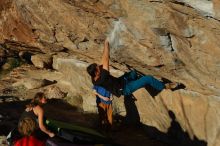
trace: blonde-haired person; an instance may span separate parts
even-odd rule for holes
[[[23,136],[30,136],[36,131],[38,126],[36,120],[32,119],[34,118],[29,117],[25,117],[21,119],[20,118],[18,125],[18,129],[19,133]]]
[[[50,137],[54,137],[55,135],[54,133],[50,131],[45,127],[43,117],[44,119],[44,111],[42,107],[42,105],[47,103],[47,100],[43,92],[37,92],[35,96],[30,103],[31,104],[26,105],[26,109],[25,110],[21,116],[19,120],[18,127],[19,132],[23,135],[25,136],[29,136],[39,130],[46,134]]]

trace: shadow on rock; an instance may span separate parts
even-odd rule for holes
[[[170,146],[203,146],[207,146],[207,142],[200,140],[199,140],[195,135],[193,139],[190,139],[189,134],[182,129],[180,125],[176,120],[175,114],[171,111],[168,111],[169,115],[172,120],[169,128],[168,129],[167,133],[160,132],[157,128],[151,126],[143,125],[143,127],[147,135],[152,138],[163,142],[168,144]]]
[[[139,125],[140,123],[140,117],[138,111],[138,110],[135,104],[136,98],[136,96],[135,98],[133,94],[129,96],[125,96],[124,99],[124,103],[126,111],[126,116],[124,120],[124,123],[128,125]]]
[[[26,104],[30,102],[30,100],[24,101],[18,101],[19,98],[14,96],[0,96],[0,100],[2,100],[0,104],[0,116],[1,114],[0,123],[0,135],[7,135],[13,128],[13,127],[17,126],[17,123],[19,118],[21,114],[24,110]]]

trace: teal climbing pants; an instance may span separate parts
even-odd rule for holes
[[[159,91],[163,90],[165,87],[164,83],[158,80],[152,76],[149,75],[141,76],[139,79],[137,74],[136,71],[132,71],[130,72],[126,73],[121,77],[125,80],[125,84],[123,90],[123,94],[124,96],[128,96],[132,94],[135,91],[143,87],[147,87],[145,86],[149,85],[155,89]]]

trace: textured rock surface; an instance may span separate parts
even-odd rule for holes
[[[44,94],[45,92],[46,97],[49,99],[54,99],[52,98],[57,99],[61,99],[65,97],[65,94],[56,86],[51,86],[47,88],[46,87]]]
[[[24,78],[26,79],[22,79],[12,85],[16,87],[17,86],[23,86],[28,89],[33,89],[40,88],[44,86],[49,85],[53,83],[53,81],[50,81],[46,79],[42,79],[28,78]]]
[[[52,59],[51,55],[43,54],[39,54],[31,56],[31,60],[35,67],[40,68],[51,68],[52,66]]]
[[[103,40],[108,37],[111,44],[111,66],[117,70],[111,70],[117,77],[123,73],[118,70],[125,71],[130,67],[134,68],[145,74],[150,74],[155,76],[159,79],[164,78],[181,83],[187,88],[175,91],[165,90],[153,98],[143,89],[136,92],[134,96],[138,99],[134,103],[137,109],[142,123],[158,128],[160,131],[167,132],[172,121],[168,111],[172,111],[184,132],[188,132],[191,138],[196,137],[201,140],[207,141],[209,146],[215,146],[219,145],[220,121],[219,116],[220,100],[220,45],[219,41],[220,37],[220,4],[218,0],[196,0],[192,1],[188,0],[159,0],[155,1],[145,0],[98,0],[57,0],[51,1],[37,0],[0,0],[0,42],[2,47],[6,50],[8,54],[13,51],[15,55],[22,51],[29,51],[35,54],[42,53],[53,53],[53,67],[57,72],[50,73],[45,70],[40,76],[32,74],[36,78],[55,80],[57,81],[57,86],[63,91],[67,92],[70,98],[78,97],[80,105],[85,111],[96,112],[96,107],[94,97],[91,91],[91,83],[90,79],[85,71],[86,66],[92,62],[99,62],[101,58]],[[114,99],[114,108],[115,112],[125,116],[127,110],[124,104],[124,98]]]

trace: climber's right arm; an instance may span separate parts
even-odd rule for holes
[[[109,70],[109,64],[110,52],[109,43],[107,39],[106,39],[104,44],[104,48],[103,53],[101,64],[103,65],[103,69],[107,70],[108,72]]]

